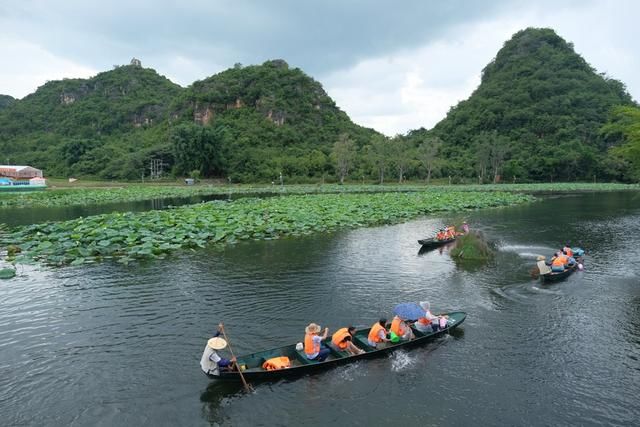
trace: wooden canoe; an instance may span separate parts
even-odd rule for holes
[[[552,283],[560,281],[565,279],[568,277],[578,269],[578,264],[584,261],[580,258],[576,259],[576,263],[561,272],[552,272],[544,274],[540,274],[540,278],[543,283]]]
[[[351,355],[344,351],[340,351],[333,347],[330,337],[324,342],[324,346],[330,349],[331,353],[325,361],[321,362],[307,359],[303,351],[296,351],[296,344],[289,345],[242,356],[237,357],[238,365],[247,367],[242,371],[244,378],[248,381],[274,380],[285,377],[297,376],[315,372],[329,368],[363,359],[367,359],[380,356],[401,348],[408,348],[424,344],[444,335],[461,324],[466,318],[466,312],[453,312],[449,313],[442,313],[449,316],[447,327],[436,332],[423,333],[413,328],[415,339],[408,341],[401,341],[397,343],[385,343],[379,348],[374,348],[368,345],[367,339],[370,328],[366,328],[356,331],[353,341],[354,344],[366,352],[358,355]],[[291,362],[291,367],[278,370],[264,370],[261,365],[268,359],[287,355]],[[220,371],[219,375],[205,374],[213,379],[241,381],[238,371]]]
[[[424,239],[418,240],[418,243],[422,246],[421,250],[432,249],[436,248],[445,244],[450,243],[456,240],[456,237],[448,239],[440,240],[434,238],[430,239]]]

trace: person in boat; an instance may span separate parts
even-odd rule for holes
[[[567,257],[568,261],[567,265],[570,267],[576,264],[576,259],[575,259],[573,251],[569,245],[567,244],[562,250],[563,254]]]
[[[542,255],[541,255],[537,257],[537,266],[540,274],[542,275],[550,273],[552,271],[550,267],[547,265],[546,261],[546,257]]]
[[[332,343],[338,350],[346,351],[352,355],[362,354],[364,351],[355,345],[352,340],[354,333],[355,335],[356,328],[352,326],[348,326],[350,327],[338,329],[332,336]]]
[[[415,337],[410,327],[406,322],[396,315],[393,319],[390,327],[390,331],[396,334],[402,340],[410,340]]]
[[[445,234],[444,229],[439,229],[436,235],[436,239],[439,240],[444,240],[445,238]]]
[[[390,340],[387,336],[386,324],[387,320],[385,318],[381,318],[380,320],[373,325],[370,330],[368,337],[368,344],[372,347],[376,347],[380,344],[384,342],[388,342]]]
[[[322,346],[322,341],[326,339],[328,335],[328,328],[325,328],[322,336],[319,335],[321,328],[319,324],[311,323],[305,328],[304,351],[308,360],[316,360],[320,362],[324,361],[329,355],[331,351],[327,348]]]
[[[568,263],[568,258],[560,251],[559,250],[551,260],[551,268],[552,272],[563,272],[565,269]]]
[[[226,340],[219,336],[223,331],[224,325],[220,323],[217,331],[212,338],[209,339],[205,348],[200,362],[201,368],[207,375],[218,375],[222,371],[230,371],[236,369],[236,357],[229,359],[220,356],[217,352],[226,348],[227,344]]]
[[[565,247],[563,247],[562,251],[568,258],[572,258],[573,256],[573,252],[570,246],[569,245],[565,245]]]
[[[418,331],[428,333],[433,332],[437,332],[441,328],[446,327],[447,320],[446,316],[438,316],[433,314],[430,310],[430,303],[426,301],[423,301],[418,304],[425,310],[425,314],[417,320],[414,326]]]
[[[455,237],[455,228],[451,226],[445,228],[445,239],[451,239]]]

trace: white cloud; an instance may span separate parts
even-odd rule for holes
[[[44,84],[49,80],[59,80],[65,78],[85,78],[95,75],[98,71],[80,64],[56,56],[37,45],[23,41],[0,37],[0,57],[2,61],[0,65],[0,82],[6,82],[10,84],[1,88],[0,93],[10,95],[16,98],[21,98],[34,91],[38,87]]]

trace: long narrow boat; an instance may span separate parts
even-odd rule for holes
[[[368,345],[367,339],[370,328],[358,330],[355,334],[353,340],[354,344],[366,352],[358,355],[351,355],[347,352],[336,349],[331,343],[329,337],[324,343],[326,347],[330,349],[331,353],[325,361],[321,362],[307,359],[303,351],[298,351],[295,344],[289,345],[242,356],[237,358],[238,365],[247,367],[242,372],[247,381],[266,380],[273,380],[281,378],[307,374],[358,360],[371,358],[383,355],[400,348],[408,348],[427,343],[457,327],[466,319],[466,312],[443,313],[449,316],[447,327],[436,332],[423,333],[413,328],[415,339],[408,341],[401,341],[397,343],[386,343],[380,348],[374,348]],[[285,356],[291,361],[291,367],[277,370],[266,370],[261,367],[265,361],[271,358]],[[206,374],[211,378],[216,379],[241,381],[238,371],[221,371],[218,375]]]
[[[452,242],[456,240],[456,237],[448,239],[440,240],[434,238],[428,239],[424,239],[418,240],[418,243],[422,246],[421,250],[432,249],[433,249],[446,244]]]
[[[542,283],[552,283],[560,281],[565,279],[578,269],[578,263],[582,261],[576,260],[577,262],[563,271],[561,272],[552,272],[544,274],[540,274],[540,276]]]

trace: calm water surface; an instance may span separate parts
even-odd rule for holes
[[[500,248],[496,261],[487,266],[456,265],[444,250],[419,255],[417,242],[454,217],[428,217],[398,225],[272,241],[242,243],[225,249],[182,253],[175,257],[128,267],[110,264],[58,269],[26,267],[16,279],[0,282],[0,425],[128,426],[149,425],[191,426],[382,425],[637,425],[640,414],[640,245],[640,196],[636,193],[603,193],[550,198],[527,206],[471,212],[465,216],[473,228],[480,229]],[[399,302],[427,299],[436,310],[465,310],[469,317],[458,331],[431,344],[293,380],[255,384],[255,394],[244,394],[240,385],[209,381],[199,370],[199,360],[206,341],[220,320],[225,321],[234,351],[244,353],[301,340],[305,326],[312,320],[333,330],[351,323],[369,325]],[[541,286],[528,275],[537,254],[548,254],[565,242],[588,249],[584,270],[557,285]]]

